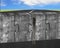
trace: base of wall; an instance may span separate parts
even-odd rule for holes
[[[50,40],[40,41],[36,41],[34,45],[33,42],[21,42],[9,43],[0,43],[0,48],[60,48],[60,40],[56,39],[58,40]]]

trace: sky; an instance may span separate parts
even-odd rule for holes
[[[3,10],[22,10],[35,9],[44,10],[42,9],[47,10],[60,10],[60,0],[1,0],[0,3],[0,9]]]

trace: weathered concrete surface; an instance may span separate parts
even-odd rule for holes
[[[49,40],[56,39],[60,39],[60,24],[59,26],[60,22],[60,14],[57,12],[47,12],[43,11],[45,12],[41,12],[35,11],[37,12],[33,12],[29,14],[29,11],[26,15],[26,12],[21,12],[23,13],[19,12],[8,12],[0,13],[0,41],[1,43],[8,42],[22,42],[26,41],[39,40]],[[36,21],[35,24],[35,32],[34,29],[33,21],[34,23],[33,19],[34,17]],[[34,39],[33,40],[33,38],[34,38]]]

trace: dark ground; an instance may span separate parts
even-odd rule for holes
[[[60,48],[60,40],[48,40],[44,41],[36,41],[34,45],[32,42],[22,42],[10,43],[2,43],[0,44],[0,48]]]

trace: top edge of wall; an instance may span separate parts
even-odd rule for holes
[[[1,10],[0,12],[31,12],[29,11],[37,12],[35,11],[39,12],[41,11],[44,12],[60,12],[60,10]]]

